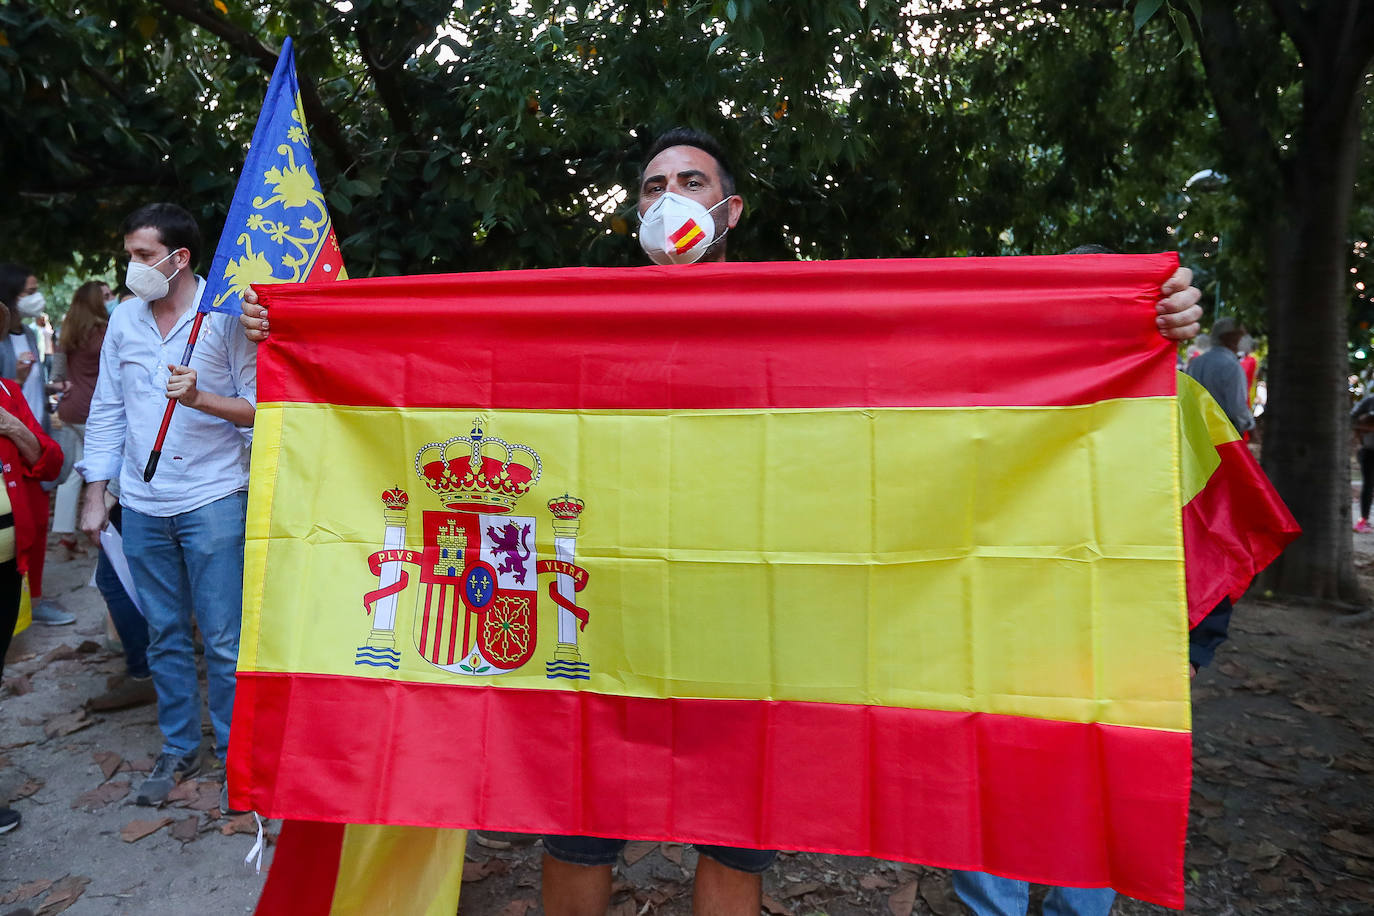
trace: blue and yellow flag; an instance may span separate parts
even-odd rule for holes
[[[286,38],[267,91],[248,154],[210,270],[200,310],[239,314],[243,292],[252,284],[286,283],[341,279],[346,276],[326,201],[317,176],[296,76],[292,41]]]

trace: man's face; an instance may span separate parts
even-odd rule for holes
[[[654,157],[645,168],[643,181],[639,190],[638,213],[642,217],[649,207],[667,191],[695,201],[709,210],[728,198],[730,203],[711,212],[715,228],[713,243],[723,235],[727,228],[734,228],[742,214],[743,202],[738,195],[728,195],[721,182],[718,163],[712,155],[694,146],[680,145],[667,148]],[[709,250],[702,261],[716,261],[724,259],[723,243]]]
[[[169,278],[180,269],[184,269],[189,261],[189,252],[185,249],[177,249],[174,253],[162,242],[159,231],[152,227],[144,227],[127,234],[124,239],[124,247],[131,261],[153,266]]]
[[[663,150],[647,164],[639,193],[638,211],[641,216],[666,190],[699,202],[708,209],[723,200],[726,195],[719,178],[719,168],[714,157],[703,150],[690,146],[674,146]]]

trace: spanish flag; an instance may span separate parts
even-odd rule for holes
[[[1179,908],[1191,762],[1179,425],[1173,348],[1154,331],[1154,303],[1177,258],[1144,256],[738,264],[508,272],[261,287],[274,327],[261,351],[247,547],[244,622],[230,769],[236,799],[269,816],[321,821],[597,835],[867,855],[1073,885],[1111,887]]]

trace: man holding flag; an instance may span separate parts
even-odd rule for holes
[[[136,589],[149,626],[148,660],[158,698],[158,719],[164,742],[153,769],[136,794],[138,805],[160,805],[177,782],[198,773],[201,763],[201,709],[192,635],[193,614],[203,637],[215,755],[221,762],[227,754],[239,643],[244,536],[251,430],[256,408],[256,353],[236,331],[233,315],[216,312],[197,320],[208,283],[192,272],[202,249],[200,232],[191,214],[175,204],[154,202],[130,214],[122,228],[129,263],[126,284],[139,297],[113,313],[101,352],[101,366],[87,427],[85,456],[78,469],[88,483],[81,514],[81,528],[95,540],[108,522],[107,484],[118,479],[125,548]],[[167,430],[163,473],[147,481],[143,470],[169,399],[185,406]],[[184,356],[197,328],[200,336],[193,359]]]

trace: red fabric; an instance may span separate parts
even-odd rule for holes
[[[41,450],[38,460],[31,466],[23,460],[15,443],[6,436],[0,436],[0,464],[12,509],[15,527],[17,568],[21,574],[28,572],[31,598],[36,599],[42,596],[42,581],[49,511],[49,497],[39,482],[55,480],[60,472],[63,461],[62,449],[42,429],[28,407],[17,382],[0,378],[0,408],[17,417],[37,438]]]
[[[336,884],[346,824],[302,821],[286,821],[282,825],[276,844],[272,865],[255,911],[256,916],[329,916]]]
[[[1113,398],[1173,395],[1173,362],[1159,357],[1173,346],[1155,330],[1159,286],[1177,269],[1176,254],[1130,256],[814,262],[740,263],[663,267],[518,271],[254,287],[271,314],[272,334],[260,350],[258,400],[406,407],[548,409],[682,409],[1068,405]],[[865,325],[865,347],[836,347],[834,334],[838,314]],[[622,309],[603,307],[612,295],[642,302],[643,317],[627,327]],[[378,332],[376,317],[381,306],[407,318]],[[296,317],[311,311],[307,340]],[[461,339],[461,349],[428,343]],[[1075,358],[1088,347],[1094,360]]]
[[[269,817],[596,835],[866,855],[1080,886],[1113,885],[1128,895],[1174,907],[1182,906],[1182,863],[1190,780],[1189,733],[991,715],[821,703],[617,697],[573,690],[518,690],[309,675],[239,673],[230,785],[252,787],[240,800]],[[443,741],[435,741],[435,723],[446,723]]]
[[[1221,462],[1204,487],[1181,511],[1190,626],[1199,623],[1225,596],[1238,601],[1256,575],[1271,563],[1302,530],[1244,443],[1238,440],[1216,445]]]

